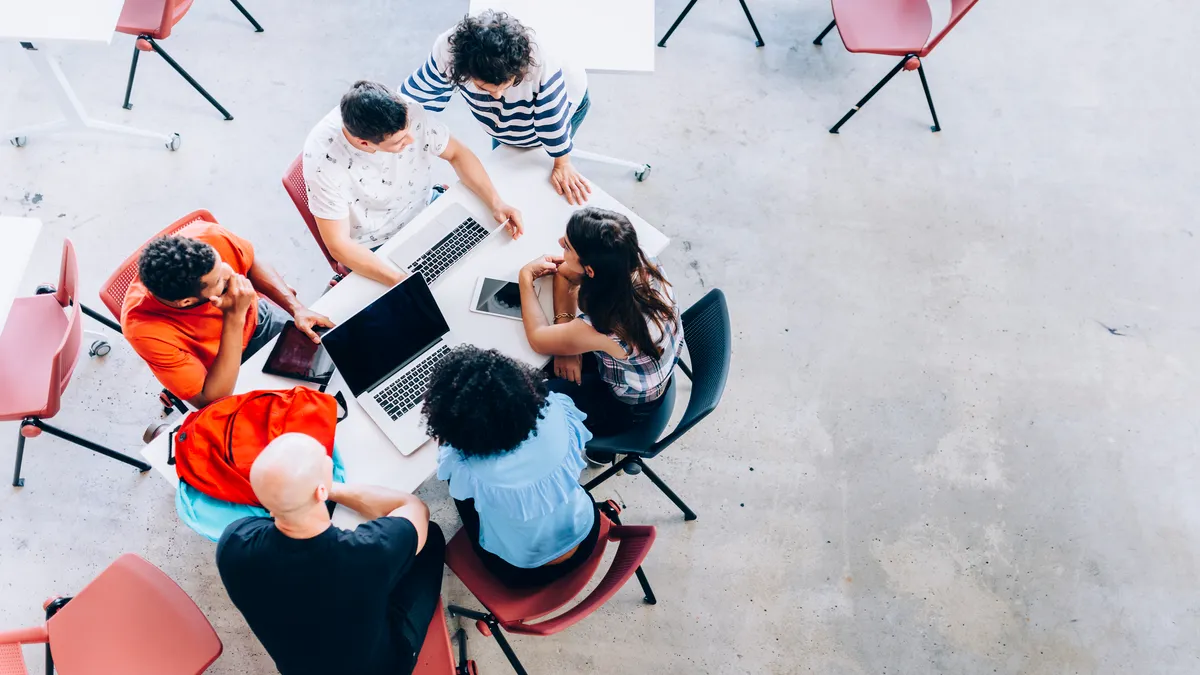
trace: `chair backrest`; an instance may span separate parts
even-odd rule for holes
[[[948,34],[965,15],[979,0],[951,0],[951,7],[950,16],[945,27],[934,36],[926,45],[918,55],[923,57],[932,51],[937,44]]]
[[[76,300],[78,269],[73,245],[69,239],[64,239],[58,286],[54,297],[67,312],[67,323],[56,350],[51,370],[50,389],[45,417],[52,417],[60,409],[62,392],[66,389],[78,360],[82,338],[82,329],[81,306]],[[50,340],[57,336],[45,336]]]
[[[424,642],[418,654],[417,662],[411,675],[456,675],[452,644],[446,622],[442,600],[439,598],[429,625]]]
[[[323,241],[315,218],[309,209],[307,188],[303,173],[303,156],[299,154],[289,167],[282,180],[284,188],[302,217],[325,258],[335,273],[343,276],[349,273],[348,269],[332,257]]]
[[[121,309],[130,284],[137,278],[137,262],[144,244],[121,264],[102,286],[99,294],[101,301],[119,322],[121,317]],[[196,210],[173,223],[155,235],[155,237],[171,235],[198,221],[218,222],[208,210]]]
[[[715,409],[722,397],[727,382],[731,358],[731,324],[725,297],[721,289],[714,289],[682,313],[685,345],[690,358],[692,377],[692,386],[689,401],[680,422],[672,432],[653,446],[650,456],[662,451]]]
[[[128,553],[119,557],[47,622],[55,664],[61,673],[107,673],[197,675],[207,669],[222,653],[221,641],[201,611],[182,589],[164,573],[140,557]]]

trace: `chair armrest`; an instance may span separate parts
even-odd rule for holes
[[[609,531],[608,540],[620,542],[614,560],[597,587],[579,603],[566,612],[550,619],[533,624],[523,624],[505,627],[509,632],[523,634],[545,636],[559,632],[581,620],[606,602],[630,579],[647,556],[656,536],[656,529],[652,526],[612,526]]]
[[[0,644],[24,644],[47,643],[49,639],[48,632],[45,625],[36,627],[15,629],[4,631],[0,631]]]

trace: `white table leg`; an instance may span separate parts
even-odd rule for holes
[[[649,164],[629,161],[580,149],[577,147],[572,150],[571,155],[574,158],[593,161],[601,163],[630,168],[634,170],[636,179],[640,182],[644,180],[649,175],[651,168]]]
[[[53,89],[59,108],[67,119],[17,130],[6,133],[11,142],[19,147],[25,145],[26,138],[29,133],[84,129],[140,137],[153,138],[162,141],[170,150],[177,150],[182,140],[177,133],[170,134],[148,131],[116,124],[90,119],[58,64],[46,51],[26,42],[20,43],[29,56],[35,68],[43,80],[56,82],[58,86]]]

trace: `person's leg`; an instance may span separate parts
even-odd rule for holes
[[[257,324],[254,332],[242,355],[243,363],[279,334],[290,318],[285,311],[261,296],[258,300],[257,315]]]
[[[411,662],[415,664],[440,597],[442,584],[445,553],[445,538],[439,526],[431,521],[425,545],[414,560],[410,568],[389,595],[388,618],[393,637],[403,643],[397,645],[397,649],[407,648],[411,654]]]
[[[583,122],[590,108],[590,98],[589,94],[586,90],[583,97],[570,118],[571,128],[570,134],[573,139],[579,128]]]

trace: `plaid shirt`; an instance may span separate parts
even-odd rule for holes
[[[672,289],[668,284],[664,294],[670,302],[674,313],[673,321],[665,324],[659,344],[664,351],[660,357],[639,353],[615,334],[608,335],[622,347],[630,357],[619,359],[601,351],[593,352],[597,360],[601,379],[611,386],[615,398],[630,405],[655,401],[665,392],[683,343],[684,336],[678,307]],[[585,312],[577,317],[593,326],[591,319]],[[660,293],[665,289],[655,286]],[[652,332],[657,325],[651,324]]]

